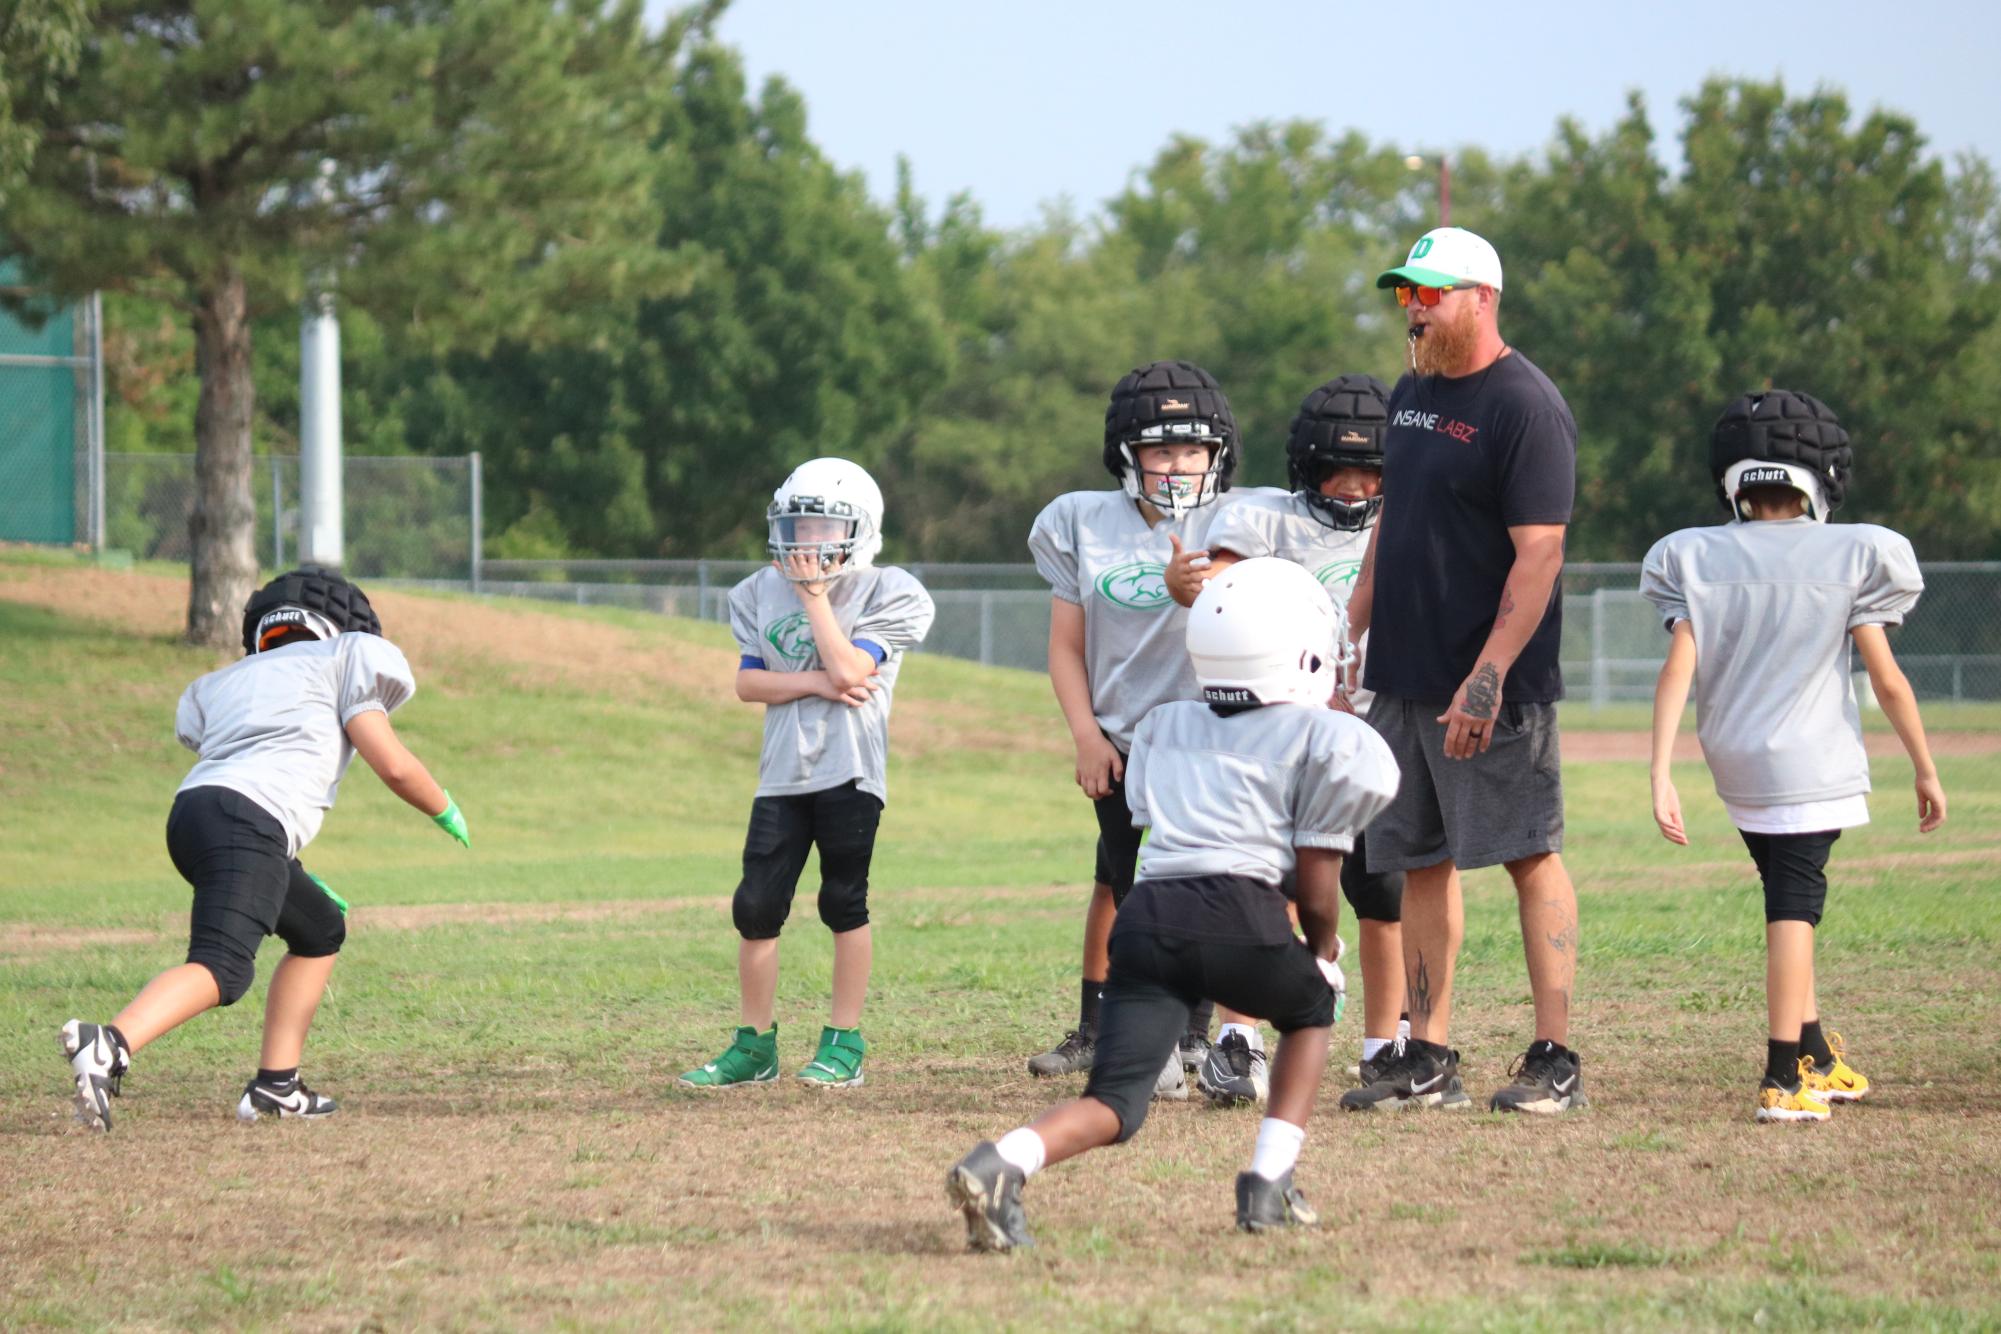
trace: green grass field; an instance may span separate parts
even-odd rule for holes
[[[1651,830],[1644,764],[1619,759],[1570,766],[1567,859],[1580,888],[1583,931],[1576,1033],[1596,1107],[1555,1124],[1466,1116],[1344,1117],[1333,1108],[1359,1029],[1344,1025],[1298,1177],[1325,1219],[1316,1232],[1253,1240],[1230,1231],[1230,1179],[1248,1158],[1256,1118],[1188,1104],[1159,1108],[1134,1144],[1049,1170],[1027,1192],[1037,1248],[1008,1257],[970,1256],[941,1192],[944,1169],[973,1142],[1015,1126],[1075,1085],[1033,1082],[1021,1065],[1070,1019],[1092,825],[1044,679],[932,657],[910,662],[896,701],[891,786],[871,894],[878,935],[867,1086],[818,1096],[792,1082],[705,1097],[674,1087],[673,1075],[719,1050],[735,1020],[734,941],[726,907],[754,778],[758,713],[728,696],[731,650],[721,628],[644,616],[385,596],[377,601],[422,685],[396,725],[467,810],[475,847],[463,852],[357,766],[306,861],[354,904],[351,936],[307,1055],[307,1077],[344,1104],[330,1123],[236,1125],[230,1111],[255,1058],[263,984],[236,1007],[201,1018],[140,1054],[108,1138],[74,1130],[54,1034],[66,1017],[105,1019],[183,950],[187,891],[166,861],[161,826],[187,759],[171,738],[175,698],[214,659],[173,643],[184,584],[5,552],[0,582],[0,1327],[637,1328],[761,1325],[837,1329],[1782,1326],[1993,1328],[2001,1319],[2001,966],[1996,965],[2001,762],[1991,709],[1933,716],[1953,818],[1939,835],[1917,836],[1901,757],[1877,760],[1876,823],[1841,840],[1820,957],[1822,1006],[1878,1092],[1822,1128],[1754,1127],[1749,1114],[1763,1040],[1761,912],[1749,865],[1698,765],[1679,775],[1696,847],[1672,849]],[[1511,894],[1498,871],[1471,876],[1455,1035],[1476,1097],[1500,1083],[1530,1024]],[[824,1013],[830,956],[810,873],[783,950],[781,1058],[803,1065]],[[1569,726],[1643,727],[1645,716],[1571,716]]]

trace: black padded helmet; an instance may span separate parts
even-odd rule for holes
[[[279,575],[248,598],[243,614],[243,642],[246,653],[256,653],[270,634],[289,626],[300,626],[323,638],[322,624],[331,626],[335,633],[358,631],[380,635],[380,620],[362,590],[332,570],[309,565]]]
[[[1788,468],[1802,469],[1817,485],[1829,512],[1843,502],[1852,464],[1850,438],[1830,408],[1809,394],[1781,389],[1745,394],[1728,405],[1713,426],[1709,450],[1710,469],[1724,507],[1737,512],[1736,498],[1725,489],[1725,473],[1736,464],[1749,461],[1783,465],[1770,477],[1740,477],[1740,485],[1759,484],[1795,485]]]
[[[1389,389],[1372,374],[1349,373],[1326,382],[1308,394],[1290,425],[1286,447],[1289,484],[1330,527],[1356,531],[1373,522],[1383,503],[1380,495],[1359,502],[1320,494],[1319,485],[1335,470],[1345,466],[1382,470],[1384,438],[1388,422]]]
[[[1229,488],[1238,463],[1238,431],[1229,401],[1211,374],[1188,361],[1156,361],[1128,372],[1113,389],[1105,416],[1103,460],[1108,471],[1124,485],[1128,495],[1142,499],[1135,449],[1154,444],[1198,443],[1211,445],[1211,462],[1200,491],[1184,503],[1173,504],[1177,511],[1210,503]]]

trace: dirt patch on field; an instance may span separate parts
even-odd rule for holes
[[[1604,762],[1609,761],[1647,763],[1651,757],[1651,734],[1644,731],[1608,731],[1566,729],[1561,736],[1561,750],[1566,763]],[[2001,732],[1946,731],[1928,733],[1928,743],[1935,756],[1985,756],[2001,753]],[[1901,756],[1904,749],[1894,733],[1865,732],[1865,749],[1871,757]],[[1684,730],[1676,736],[1673,754],[1675,761],[1701,762],[1702,754],[1697,736]]]

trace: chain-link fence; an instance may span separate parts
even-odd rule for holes
[[[343,510],[345,568],[355,577],[454,581],[465,587],[475,579],[477,542],[477,464],[473,457],[397,457],[349,456],[344,459]],[[189,523],[195,496],[194,456],[178,454],[107,454],[104,471],[105,544],[144,559],[187,561],[190,553]],[[256,550],[277,570],[297,561],[301,473],[296,455],[257,457],[252,464],[251,491],[256,513]]]
[[[1639,593],[1638,563],[1577,563],[1563,573],[1563,626],[1560,655],[1569,697],[1595,705],[1650,698],[1668,640],[1651,606]],[[1924,566],[1926,593],[1910,623],[1893,633],[1899,661],[1922,699],[2001,700],[2001,563],[1939,562]],[[481,562],[481,592],[592,605],[611,605],[726,622],[729,588],[764,564],[746,560],[625,561],[488,561]],[[918,564],[906,566],[926,584],[939,610],[924,650],[996,665],[1046,671],[1050,596],[1032,564]]]

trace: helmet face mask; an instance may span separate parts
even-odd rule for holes
[[[1193,510],[1214,503],[1230,487],[1237,463],[1237,430],[1227,398],[1209,373],[1186,361],[1157,361],[1131,371],[1114,386],[1106,414],[1102,461],[1129,498],[1147,502],[1176,520]],[[1158,471],[1141,467],[1142,451],[1155,446],[1173,447],[1198,444],[1208,447],[1207,467],[1199,472]]]
[[[1320,707],[1328,704],[1342,671],[1354,660],[1344,613],[1317,579],[1297,564],[1280,558],[1260,557],[1236,562],[1208,581],[1190,611],[1186,643],[1205,702],[1215,705],[1255,706],[1289,702]]]
[[[1371,469],[1380,474],[1384,464],[1383,442],[1388,423],[1389,389],[1379,380],[1367,374],[1346,374],[1326,382],[1307,395],[1290,426],[1286,445],[1289,485],[1304,500],[1314,517],[1331,528],[1354,531],[1373,524],[1382,507],[1382,495],[1356,499],[1322,494],[1321,487],[1338,470],[1349,467]]]
[[[1177,519],[1189,511],[1215,502],[1229,485],[1224,473],[1230,448],[1228,440],[1209,420],[1166,423],[1142,429],[1138,438],[1122,442],[1120,448],[1126,463],[1121,481],[1128,496],[1145,501]],[[1206,463],[1200,472],[1147,468],[1149,450],[1158,449],[1174,450],[1191,445],[1205,447]]]
[[[870,566],[881,545],[882,497],[872,478],[858,465],[844,459],[822,458],[800,465],[775,492],[766,512],[769,555],[783,576],[794,583],[820,583]],[[796,573],[793,562],[801,555],[812,556],[810,573]]]

